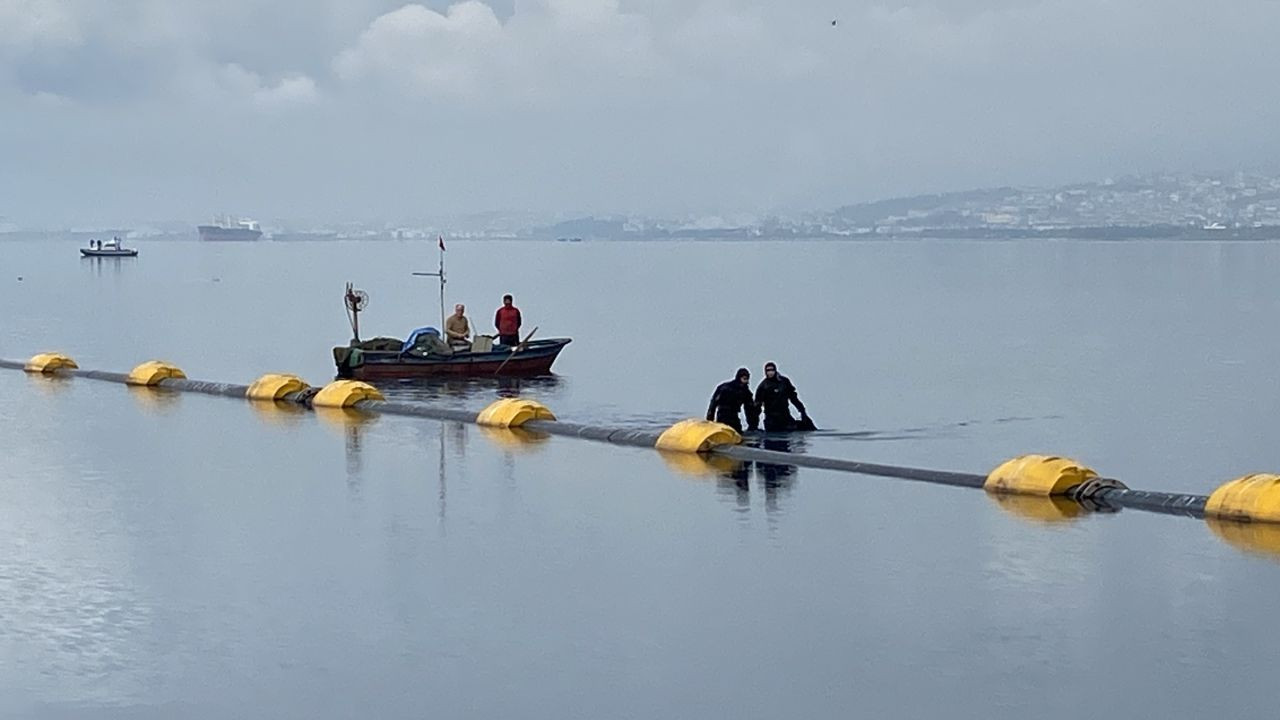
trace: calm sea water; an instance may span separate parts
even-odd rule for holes
[[[451,423],[265,410],[227,399],[148,393],[85,380],[59,381],[0,371],[0,712],[19,717],[1069,717],[1089,716],[1196,717],[1266,712],[1277,698],[1268,681],[1280,657],[1269,605],[1280,588],[1280,561],[1252,541],[1194,520],[1127,512],[1066,518],[1052,508],[1001,505],[975,491],[780,467],[686,468],[649,451],[555,438],[519,441]],[[547,243],[454,241],[448,248],[448,303],[466,302],[474,324],[487,328],[502,293],[511,292],[539,337],[572,336],[551,380],[392,386],[393,394],[475,409],[510,391],[539,397],[567,420],[654,426],[704,412],[711,389],[739,366],[778,362],[826,431],[795,445],[794,451],[981,473],[1022,452],[1066,453],[1141,489],[1205,492],[1245,472],[1280,470],[1275,428],[1279,245],[1193,243]],[[87,367],[122,371],[147,358],[170,359],[196,378],[247,383],[265,371],[297,372],[317,384],[333,376],[330,346],[349,337],[341,299],[346,280],[371,294],[362,333],[396,335],[439,320],[435,286],[409,272],[435,268],[434,246],[410,242],[209,244],[142,240],[137,260],[79,260],[74,243],[2,243],[0,357],[63,349]]]

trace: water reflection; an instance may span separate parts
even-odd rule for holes
[[[465,477],[465,462],[471,427],[468,423],[442,421],[435,423],[416,423],[412,426],[417,439],[422,441],[415,446],[425,449],[434,443],[437,450],[436,476],[434,480],[436,484],[436,514],[441,522],[440,529],[444,531],[448,504],[448,490],[450,475],[449,464],[451,460],[463,466],[461,476]],[[430,471],[424,463],[424,482],[431,482]]]
[[[441,521],[440,529],[444,530],[443,522],[447,516],[449,483],[451,479],[466,478],[466,457],[470,434],[475,428],[467,423],[455,422],[396,424],[410,433],[412,445],[421,458],[422,482],[436,484],[436,515]],[[352,409],[327,408],[317,407],[315,411],[322,424],[340,433],[343,438],[347,485],[353,497],[358,496],[365,483],[367,440],[371,428],[381,420],[381,416]],[[509,486],[515,486],[516,466],[515,455],[539,450],[550,439],[550,435],[521,428],[506,429],[478,427],[485,438],[497,446],[501,455],[501,476]],[[263,411],[268,422],[279,423],[270,411]],[[431,464],[430,455],[434,445],[436,461]]]
[[[423,379],[378,383],[378,387],[388,399],[429,403],[437,406],[465,409],[488,405],[500,398],[525,397],[554,405],[554,399],[567,385],[563,378],[552,375],[537,378],[482,377]],[[501,449],[501,476],[508,487],[515,487],[515,455],[537,450],[549,439],[549,435],[522,429],[503,429],[481,428],[481,432]],[[443,435],[441,439],[440,496],[440,514],[443,519],[445,504],[446,470],[444,462],[445,449]],[[461,423],[443,423],[441,427],[453,427],[461,441],[454,454],[461,458],[465,453],[465,431]]]
[[[438,516],[442,523],[441,528],[446,517],[447,503],[447,486],[448,476],[446,460],[446,435],[452,435],[454,452],[453,457],[461,461],[465,458],[469,435],[469,425],[465,423],[442,423],[439,426],[440,457],[438,471]]]
[[[730,468],[720,474],[720,478],[717,483],[720,496],[736,500],[736,507],[741,512],[747,512],[750,507],[750,486],[749,481],[752,463],[748,461],[741,461],[735,460]]]
[[[732,472],[740,465],[741,461],[719,455],[710,455],[658,450],[659,455],[672,470],[679,474],[692,477],[716,477],[726,473]]]
[[[68,377],[41,373],[28,373],[27,376],[31,384],[35,386],[42,394],[49,396],[61,395],[68,391],[72,384],[72,378]]]
[[[140,408],[148,412],[154,412],[161,415],[169,415],[180,405],[182,392],[174,390],[156,387],[138,386],[129,385],[127,389],[129,394]]]
[[[423,462],[423,482],[436,484],[436,515],[441,521],[441,531],[447,515],[449,482],[451,478],[466,477],[466,457],[472,425],[460,422],[427,422],[399,426],[410,430],[413,440],[412,447],[422,452],[424,460],[429,458],[428,448],[435,446],[437,455],[434,476],[430,465]],[[382,416],[351,409],[315,408],[317,414],[325,425],[341,432],[344,442],[344,452],[348,487],[354,496],[364,484],[365,459],[367,435]],[[511,449],[540,443],[550,436],[521,429],[505,430],[481,428],[485,435],[498,440],[505,448],[508,461],[504,465],[509,475],[515,471],[510,461]],[[451,472],[450,462],[455,465]]]
[[[720,495],[734,502],[739,511],[745,512],[750,510],[753,474],[755,479],[755,491],[763,495],[766,512],[771,514],[779,510],[779,499],[790,493],[795,483],[797,468],[793,465],[751,460],[741,460],[713,454],[670,453],[659,451],[664,460],[674,471],[687,476],[716,478],[717,490]],[[782,452],[798,452],[804,449],[803,440],[794,438],[766,438],[759,439],[759,446],[764,449]]]
[[[420,379],[374,383],[389,399],[430,402],[451,407],[465,407],[481,403],[487,404],[499,398],[514,397],[528,397],[545,402],[559,396],[568,384],[559,376],[551,375],[535,378],[479,377]]]
[[[340,432],[344,440],[344,451],[348,489],[353,493],[357,493],[363,483],[363,455],[364,435],[368,427],[377,422],[378,416],[357,410],[346,408],[315,407],[314,411],[323,424]]]
[[[88,265],[91,272],[94,277],[102,277],[104,274],[104,270],[113,276],[120,276],[123,271],[123,266],[125,262],[136,262],[136,258],[116,257],[91,257],[81,256],[82,264]]]
[[[1275,561],[1280,561],[1280,525],[1261,522],[1243,522],[1209,517],[1204,520],[1214,535],[1237,549]]]
[[[777,510],[777,502],[779,495],[789,493],[793,487],[797,468],[793,465],[759,462],[755,462],[758,484],[762,484],[766,503],[766,510],[770,512]],[[764,449],[782,452],[793,452],[793,441],[788,439],[765,439],[761,441]],[[804,439],[799,439],[794,442],[796,446],[795,451],[803,452],[804,447]]]
[[[538,449],[550,439],[550,434],[518,427],[508,428],[499,428],[480,426],[481,433],[505,451],[522,452],[530,452]]]
[[[1016,517],[1034,524],[1052,524],[1072,522],[1089,512],[1086,508],[1076,501],[1061,497],[1046,497],[996,493],[987,495],[998,507]]]
[[[306,407],[295,403],[283,402],[249,402],[253,412],[260,420],[269,425],[284,427],[296,427],[306,421],[311,412]]]

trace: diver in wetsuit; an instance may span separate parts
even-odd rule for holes
[[[745,413],[749,430],[757,430],[759,420],[758,411],[749,386],[750,372],[745,368],[739,368],[733,380],[727,381],[717,386],[710,402],[706,416],[707,421],[714,420],[729,426],[741,433],[742,429],[739,419],[739,409]]]
[[[790,432],[795,430],[814,429],[803,404],[799,399],[795,387],[789,379],[777,372],[776,363],[769,362],[764,365],[765,378],[758,385],[753,399],[764,418],[764,427],[766,432]],[[790,415],[789,403],[794,405],[801,415],[799,422]]]

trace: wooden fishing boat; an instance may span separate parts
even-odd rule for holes
[[[568,338],[531,340],[514,347],[497,345],[488,351],[456,350],[448,356],[429,352],[424,354],[412,347],[406,351],[398,338],[377,338],[369,341],[353,341],[349,346],[332,348],[338,377],[364,380],[442,377],[530,377],[550,374],[552,365],[563,348],[572,341]],[[382,350],[393,343],[402,345],[396,348]]]
[[[338,377],[365,380],[443,377],[532,377],[549,375],[553,364],[562,350],[571,342],[571,338],[532,339],[538,328],[534,328],[515,346],[495,344],[493,335],[477,335],[469,346],[452,346],[442,338],[442,331],[430,326],[414,329],[405,340],[394,337],[379,337],[369,340],[360,340],[359,316],[368,304],[368,294],[347,284],[344,300],[353,335],[348,345],[333,347],[332,351]],[[441,328],[445,320],[444,286],[445,282],[443,240],[440,240],[440,268],[434,273],[419,272],[413,275],[436,277],[440,284]]]

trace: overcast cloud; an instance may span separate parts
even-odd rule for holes
[[[0,214],[20,223],[129,222],[147,218],[203,219],[222,210],[261,217],[399,219],[488,210],[739,213],[824,207],[901,194],[1004,184],[1046,184],[1158,170],[1274,169],[1280,161],[1280,99],[1272,78],[1280,63],[1280,1],[1250,0],[1210,3],[1175,0],[912,1],[758,0],[514,0],[408,3],[368,0],[0,0]]]

